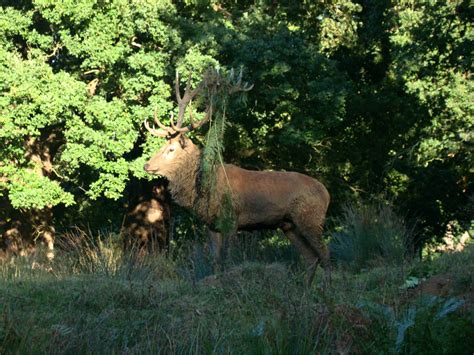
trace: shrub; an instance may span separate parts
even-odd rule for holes
[[[366,268],[375,264],[399,264],[403,263],[407,249],[408,242],[411,238],[411,231],[406,225],[403,219],[397,215],[389,205],[379,202],[359,205],[349,204],[344,207],[342,217],[339,221],[340,231],[333,233],[333,237],[330,245],[331,255],[336,262],[347,266],[356,271]]]

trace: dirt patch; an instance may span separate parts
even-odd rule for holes
[[[454,291],[453,288],[453,278],[448,274],[444,274],[440,275],[436,275],[422,282],[419,286],[414,289],[417,293],[422,294],[428,294],[441,297],[447,297],[452,296]]]
[[[463,308],[466,310],[472,310],[474,303],[474,291],[471,285],[459,285],[459,278],[458,278],[451,274],[440,274],[431,277],[425,280],[416,287],[408,291],[408,298],[411,299],[424,295],[431,295],[444,298],[454,297],[462,299],[466,302]]]

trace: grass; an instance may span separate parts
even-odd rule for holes
[[[292,354],[348,352],[365,353],[472,353],[474,332],[472,308],[474,249],[471,245],[464,252],[445,255],[435,259],[402,266],[381,266],[354,273],[346,269],[334,270],[332,287],[322,292],[317,281],[310,290],[305,289],[301,270],[278,262],[244,261],[230,265],[216,275],[197,277],[192,268],[201,261],[196,256],[191,264],[188,258],[171,258],[160,254],[136,259],[122,253],[113,235],[83,242],[84,236],[77,235],[67,252],[61,253],[51,262],[33,257],[12,259],[0,265],[0,353],[124,353],[131,354],[154,353],[219,353]],[[451,275],[450,293],[443,296],[418,292],[431,278],[439,274]],[[421,284],[417,289],[408,288],[406,282],[409,277],[419,279]]]
[[[334,233],[330,245],[332,258],[339,263],[355,271],[381,264],[399,265],[405,261],[407,248],[412,240],[412,230],[408,228],[404,220],[396,214],[389,204],[380,201],[360,205],[356,204],[350,204],[346,205],[339,220],[340,230]]]

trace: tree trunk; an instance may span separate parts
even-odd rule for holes
[[[54,239],[55,229],[52,223],[52,209],[47,207],[40,210],[30,210],[24,211],[16,210],[10,205],[8,201],[3,200],[1,204],[0,213],[1,217],[0,230],[0,248],[4,254],[25,255],[34,251],[35,247],[39,243],[44,245],[47,250],[46,254],[49,259],[54,258]]]
[[[38,241],[46,246],[46,254],[49,259],[54,258],[54,241],[55,229],[53,225],[53,219],[52,206],[48,205],[41,209],[17,210],[13,208],[7,198],[0,200],[0,216],[2,221],[0,225],[1,240],[0,241],[0,247],[4,252],[17,254],[21,255],[33,250]],[[61,129],[58,127],[51,127],[42,133],[40,137],[30,137],[25,140],[25,157],[29,162],[33,163],[32,171],[40,177],[51,177],[53,172],[53,157],[63,140],[61,134]]]

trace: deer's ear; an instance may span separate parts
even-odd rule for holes
[[[180,135],[179,140],[179,142],[182,148],[185,148],[187,145],[187,139],[182,135]]]

